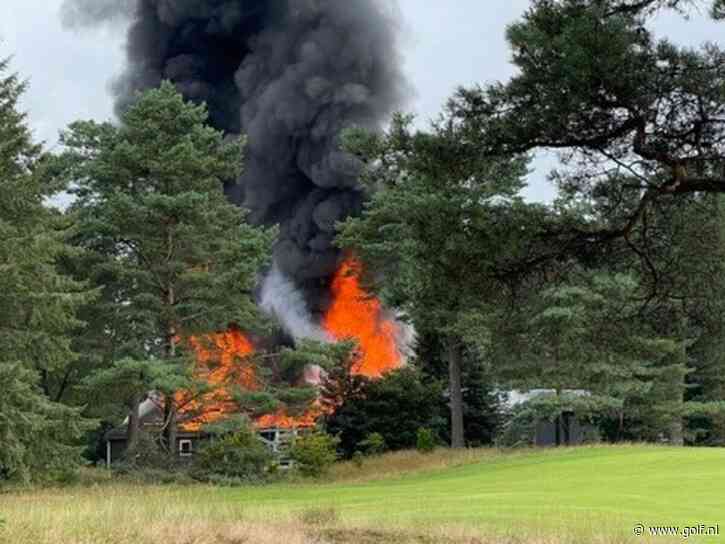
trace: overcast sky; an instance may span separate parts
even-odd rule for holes
[[[29,79],[31,85],[24,102],[37,137],[52,145],[57,139],[58,130],[78,118],[109,119],[112,115],[112,104],[107,91],[108,81],[121,70],[124,61],[122,28],[77,32],[65,31],[61,26],[58,13],[62,0],[0,0],[0,56],[14,55],[13,68]],[[406,71],[416,93],[408,107],[423,121],[434,117],[457,86],[506,79],[511,76],[510,55],[504,39],[505,26],[519,18],[529,4],[529,0],[457,0],[449,2],[434,2],[430,0],[399,0],[403,21],[403,52]],[[695,14],[688,22],[676,15],[666,14],[657,19],[657,32],[679,43],[697,46],[707,41],[724,42],[723,28]],[[554,192],[544,179],[552,160],[538,160],[528,193],[532,198],[549,200]]]

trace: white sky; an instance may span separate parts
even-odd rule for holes
[[[80,118],[103,120],[112,117],[112,104],[107,92],[108,81],[123,67],[123,28],[70,33],[61,27],[58,12],[62,0],[0,0],[0,56],[14,55],[13,68],[29,79],[31,85],[24,102],[37,137],[52,145],[57,139],[58,131],[70,122]],[[457,86],[507,79],[512,73],[504,33],[506,25],[516,20],[529,5],[528,0],[458,0],[446,2],[427,0],[398,0],[404,20],[403,37],[405,69],[416,93],[408,108],[419,116],[421,122],[435,117]],[[670,13],[658,17],[657,32],[679,43],[696,46],[708,41],[724,43],[723,28],[696,14],[688,21]],[[549,200],[554,192],[544,179],[554,160],[542,158],[535,163],[536,172],[532,175],[527,193],[532,199]]]

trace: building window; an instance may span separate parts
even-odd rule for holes
[[[266,441],[272,443],[276,441],[277,433],[277,432],[273,430],[272,431],[266,430],[268,431],[263,431],[259,432],[259,436]]]
[[[192,440],[187,439],[179,440],[179,455],[182,457],[192,457]]]

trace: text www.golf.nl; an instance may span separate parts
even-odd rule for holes
[[[634,526],[633,531],[636,536],[677,536],[686,539],[690,537],[701,536],[720,536],[720,524],[708,525],[704,524],[680,526],[649,526],[639,523]]]

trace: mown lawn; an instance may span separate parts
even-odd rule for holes
[[[638,446],[623,446],[500,453],[486,450],[464,454],[447,463],[447,452],[438,452],[428,460],[414,453],[392,455],[369,463],[358,475],[353,464],[337,467],[332,482],[291,484],[239,488],[183,487],[137,487],[109,484],[93,487],[0,494],[0,515],[6,519],[5,529],[0,529],[0,542],[109,542],[130,543],[159,542],[192,544],[278,542],[289,544],[360,542],[419,542],[427,544],[437,542],[683,542],[683,538],[638,538],[633,536],[634,525],[721,525],[720,538],[691,537],[688,542],[725,542],[725,449],[684,449]]]
[[[628,446],[540,451],[488,457],[481,462],[445,470],[353,485],[335,484],[321,486],[275,487],[252,490],[229,490],[222,493],[218,500],[239,502],[253,509],[268,510],[303,510],[310,507],[333,508],[346,520],[401,525],[460,523],[507,533],[517,527],[552,529],[562,527],[594,533],[629,533],[635,524],[656,525],[674,525],[721,524],[725,531],[725,449],[688,449]]]

